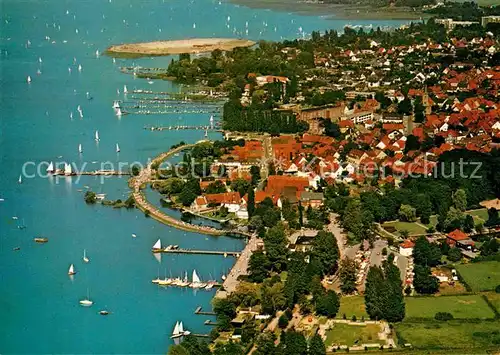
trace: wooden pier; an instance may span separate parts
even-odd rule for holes
[[[146,130],[155,131],[162,131],[167,130],[165,131],[186,130],[205,130],[211,132],[220,132],[224,131],[216,126],[213,127],[200,125],[199,126],[193,125],[183,125],[181,126],[167,126],[163,127],[151,126],[144,126],[145,131]]]
[[[211,320],[205,320],[204,325],[211,326],[216,326],[218,325],[217,322],[215,322]]]
[[[209,255],[217,255],[230,256],[234,256],[238,257],[241,253],[240,251],[225,251],[205,250],[183,249],[182,248],[172,249],[164,248],[166,249],[157,250],[153,250],[154,253],[161,253],[182,254],[186,254]]]
[[[130,174],[129,172],[125,172],[112,170],[99,170],[87,172],[81,171],[83,172],[77,172],[65,173],[63,169],[59,169],[50,174],[50,175],[55,176],[69,176],[67,177],[74,176],[129,176]]]
[[[198,306],[194,312],[195,314],[200,315],[206,315],[213,316],[217,314],[214,312],[202,311],[202,307],[200,305],[199,308]]]

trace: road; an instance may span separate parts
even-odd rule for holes
[[[330,213],[329,220],[330,218],[330,223],[327,228],[328,231],[334,234],[335,238],[336,238],[339,250],[340,258],[347,257],[353,260],[359,248],[359,244],[352,246],[347,246],[347,238],[346,234],[340,225],[338,221],[339,219],[339,215],[334,213]]]

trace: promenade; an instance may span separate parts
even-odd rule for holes
[[[236,290],[237,285],[239,284],[238,277],[242,275],[247,275],[247,270],[249,262],[250,257],[254,251],[256,251],[260,243],[264,243],[262,239],[255,237],[249,239],[247,244],[241,253],[240,257],[238,259],[223,283],[222,288],[217,291],[215,297],[220,298],[224,298]]]
[[[148,211],[149,216],[160,222],[182,230],[210,235],[223,235],[227,233],[225,231],[206,226],[193,225],[182,221],[168,215],[153,205],[147,200],[142,191],[142,187],[144,187],[152,180],[153,170],[152,165],[159,164],[171,156],[181,151],[192,147],[194,145],[184,145],[161,154],[155,158],[135,177],[131,178],[130,183],[133,190],[133,198],[137,207],[144,212]]]

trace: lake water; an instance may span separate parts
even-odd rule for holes
[[[114,99],[123,99],[122,87],[162,91],[179,91],[180,87],[169,82],[156,81],[152,84],[119,72],[119,65],[166,66],[171,58],[112,61],[109,57],[95,57],[96,50],[102,52],[112,43],[217,36],[243,36],[254,40],[263,39],[275,40],[300,37],[302,33],[331,28],[342,29],[344,22],[248,8],[213,1],[103,0],[70,1],[66,0],[0,0],[0,164],[0,303],[0,353],[165,353],[172,342],[169,337],[176,320],[182,320],[186,328],[196,333],[208,333],[211,329],[202,323],[209,317],[193,315],[193,311],[200,305],[207,309],[214,292],[159,288],[151,284],[151,279],[165,274],[180,275],[195,268],[202,278],[221,277],[231,266],[234,259],[215,256],[163,256],[160,264],[150,252],[151,245],[160,237],[164,244],[177,244],[186,248],[238,250],[244,246],[242,241],[225,237],[212,237],[180,231],[160,224],[136,210],[119,210],[99,205],[89,206],[84,203],[82,189],[87,186],[111,199],[124,198],[129,194],[126,179],[110,178],[103,181],[94,177],[49,179],[41,177],[18,179],[25,162],[34,162],[26,170],[27,175],[35,172],[34,167],[44,161],[71,162],[79,169],[94,170],[103,162],[145,162],[179,141],[194,142],[203,138],[204,131],[149,132],[143,129],[143,125],[208,124],[207,114],[157,115],[148,116],[130,115],[117,119],[111,106]],[[94,304],[90,309],[81,307],[78,301],[86,296],[88,289]],[[47,237],[50,241],[43,246],[32,242],[35,236]],[[72,262],[78,272],[71,281],[66,272]],[[87,265],[81,260],[84,248],[91,261]],[[107,318],[97,314],[102,308],[112,312]],[[94,130],[99,130],[101,140],[97,145],[94,139]],[[387,21],[377,23],[369,21],[375,25],[395,25],[399,23]],[[119,155],[115,151],[116,142],[122,147]],[[78,104],[82,107],[83,119],[77,112]],[[78,154],[78,144],[82,144],[84,153]],[[27,76],[31,76],[32,83],[27,85]],[[215,139],[221,136],[214,133],[209,137]],[[87,101],[86,91],[94,99]]]

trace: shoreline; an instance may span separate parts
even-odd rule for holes
[[[248,39],[228,38],[191,38],[193,39],[173,40],[132,43],[128,43],[116,45],[112,45],[104,51],[108,55],[115,57],[131,57],[154,56],[164,56],[181,54],[185,53],[194,54],[211,52],[215,50],[228,51],[240,47],[251,47],[257,43]]]
[[[328,20],[372,20],[376,21],[385,20],[418,20],[430,18],[432,15],[417,11],[413,11],[409,7],[377,8],[366,6],[312,3],[302,2],[294,2],[290,3],[285,0],[229,0],[233,4],[247,7],[253,9],[267,9],[275,11],[290,12],[306,16],[321,16]]]

